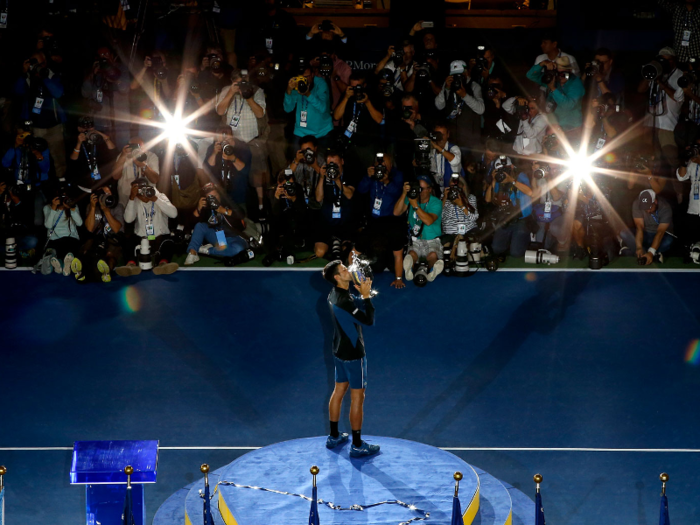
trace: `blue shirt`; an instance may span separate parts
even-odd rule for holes
[[[393,210],[396,202],[402,193],[404,181],[403,174],[399,171],[392,167],[390,174],[390,181],[386,185],[381,182],[371,178],[367,175],[360,181],[357,190],[360,194],[370,193],[371,216],[374,218],[379,217],[383,217],[394,216]],[[373,209],[377,198],[381,199],[381,205],[378,213]]]
[[[333,122],[330,110],[330,96],[327,84],[322,78],[315,78],[309,96],[301,95],[297,90],[293,90],[291,95],[285,92],[283,106],[285,112],[290,113],[295,110],[295,120],[294,135],[300,137],[311,135],[317,138],[325,137],[329,132],[333,130]],[[306,111],[306,127],[301,126],[301,119],[302,111]]]
[[[568,131],[582,126],[583,122],[582,109],[582,100],[585,94],[585,88],[581,80],[571,72],[569,79],[563,86],[558,84],[555,90],[547,94],[547,100],[554,101],[557,105],[553,114],[559,124],[564,131]],[[542,81],[542,69],[540,65],[534,64],[527,74],[527,78],[543,86],[548,87]]]
[[[65,115],[57,100],[63,96],[64,88],[60,76],[51,72],[49,76],[39,79],[35,76],[31,76],[31,88],[28,82],[28,75],[23,75],[15,82],[15,94],[20,98],[20,120],[26,120],[31,119],[37,128],[48,129],[66,121]],[[33,111],[36,99],[40,92],[43,100],[38,113]]]
[[[531,207],[531,197],[521,192],[514,184],[513,186],[514,190],[510,194],[511,203],[515,206],[521,208],[522,217],[524,218],[530,215],[532,210]],[[530,187],[530,182],[528,176],[524,173],[520,173],[517,178],[517,181]],[[493,192],[497,193],[500,185],[497,181]]]
[[[32,152],[28,152],[30,172],[30,178],[34,185],[38,185],[42,182],[47,181],[49,177],[50,161],[50,154],[48,149],[41,152],[43,160],[39,161]],[[21,163],[22,151],[21,147],[9,148],[2,159],[2,166],[6,168],[13,168],[14,172],[15,180],[19,180],[20,176],[19,167]]]

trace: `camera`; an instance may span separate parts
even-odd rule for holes
[[[254,94],[255,90],[255,86],[247,80],[241,80],[238,85],[241,96],[245,99],[250,99]]]
[[[206,196],[206,207],[211,210],[215,211],[219,208],[220,204],[217,199],[215,195],[210,194]]]
[[[334,180],[340,176],[340,169],[338,165],[335,163],[331,162],[326,165],[326,175],[328,179]]]
[[[686,164],[686,165],[695,157],[700,157],[700,144],[693,144],[681,153]]]
[[[315,162],[316,158],[316,153],[313,149],[307,148],[303,153],[303,162],[308,165],[312,165]]]
[[[684,88],[688,87],[692,84],[698,84],[698,77],[696,72],[688,70],[684,74],[684,75],[677,79],[677,83],[679,87]]]
[[[211,54],[206,56],[209,60],[209,67],[212,71],[216,71],[220,70],[223,66],[223,63],[221,58],[216,54]]]
[[[394,92],[394,88],[392,84],[389,82],[385,82],[387,83],[380,83],[379,85],[381,94],[386,98],[390,98],[392,97]]]
[[[105,208],[112,209],[116,207],[118,202],[116,196],[111,194],[104,193],[103,190],[98,197],[98,201],[100,205],[103,209]]]
[[[515,114],[522,120],[528,120],[530,117],[530,111],[529,104],[518,104],[515,109]]]
[[[67,192],[68,191],[64,188],[60,190],[58,197],[59,197],[59,204],[69,209],[75,207],[75,202],[70,197]]]
[[[546,66],[543,66],[541,70],[542,71],[541,82],[545,84],[550,84],[554,79],[557,71],[548,69]]]
[[[598,61],[594,60],[585,68],[584,72],[587,78],[588,77],[592,77],[596,75],[600,72],[600,64]]]
[[[487,89],[486,94],[488,99],[493,99],[497,97],[498,95],[498,91],[495,87],[489,86]]]
[[[430,139],[426,138],[416,138],[414,141],[414,155],[417,167],[424,171],[427,170],[429,171],[431,166],[430,157]]]
[[[292,180],[294,177],[292,170],[285,170],[283,188],[287,196],[292,197],[296,196],[296,183]]]
[[[496,182],[500,184],[504,182],[507,176],[509,175],[505,167],[504,167],[497,169],[494,175],[494,179],[495,177]]]
[[[198,93],[200,89],[200,87],[199,83],[197,79],[193,79],[190,85],[190,91],[194,94]]]
[[[428,138],[433,141],[437,143],[441,142],[442,141],[444,137],[442,133],[440,132],[435,131],[431,131],[429,132],[428,133]]]
[[[318,25],[318,29],[322,31],[332,31],[333,29],[333,25],[331,21],[329,20],[324,20]]]
[[[87,116],[83,116],[78,119],[77,126],[86,130],[88,130],[94,128],[94,121],[91,117]]]
[[[551,254],[548,250],[542,249],[536,250],[527,250],[524,257],[527,264],[545,264],[550,265],[559,263],[559,256]]]
[[[32,72],[36,69],[36,67],[38,64],[38,62],[36,58],[32,57],[33,58],[29,58],[28,62],[29,66],[29,71]]]
[[[152,74],[157,78],[161,80],[165,79],[167,76],[167,70],[165,66],[161,57],[152,57],[151,60],[152,65],[150,69]]]
[[[377,163],[374,168],[374,178],[377,180],[383,180],[386,175],[388,174],[387,167],[384,163],[384,153],[378,153],[376,157],[377,159]]]
[[[424,62],[418,64],[415,68],[415,73],[417,81],[428,81],[431,77],[430,65]]]
[[[451,202],[453,202],[460,198],[460,190],[459,186],[454,185],[456,186],[450,186],[447,193],[447,199]]]
[[[396,46],[391,56],[391,59],[393,63],[397,68],[402,64],[404,56],[403,47],[402,43],[400,46]]]
[[[139,162],[144,162],[148,159],[146,153],[142,151],[138,143],[130,143],[129,146],[131,157]]]
[[[461,74],[456,74],[451,76],[453,80],[451,86],[451,90],[453,91],[457,91],[461,89],[463,85],[463,78]]]
[[[153,198],[156,194],[156,189],[146,184],[141,184],[143,185],[139,185],[137,195],[142,196],[148,198]]]
[[[352,87],[354,94],[355,99],[359,99],[363,98],[365,94],[364,87],[361,85],[357,85],[353,87]]]
[[[413,106],[402,106],[402,119],[410,119],[413,113]]]
[[[549,175],[551,169],[549,164],[545,163],[539,163],[539,167],[533,171],[533,175],[535,179],[542,179]]]
[[[427,284],[428,280],[428,274],[430,270],[426,262],[421,261],[417,265],[416,269],[414,272],[414,276],[413,280],[416,286],[423,287]]]
[[[319,62],[318,69],[319,72],[322,77],[326,78],[330,77],[333,70],[333,61],[330,55],[324,54],[319,57],[318,62]]]
[[[641,72],[643,78],[650,81],[653,81],[662,76],[662,75],[670,70],[670,65],[666,59],[661,56],[657,56],[656,58],[647,64],[643,65]]]
[[[86,142],[91,145],[95,144],[102,138],[100,134],[93,130],[90,130],[85,132]]]
[[[292,79],[297,81],[297,85],[295,89],[300,93],[302,94],[306,93],[309,87],[309,86],[308,82],[304,76],[297,76]]]
[[[407,197],[412,200],[418,199],[420,195],[421,191],[421,187],[419,183],[420,182],[411,182],[410,185],[409,189],[407,193]]]
[[[543,141],[543,146],[548,150],[552,150],[556,149],[559,143],[556,134],[552,134],[545,136],[545,137]]]
[[[235,151],[233,146],[232,145],[225,142],[223,143],[222,144],[222,151],[224,155],[229,156],[233,156]]]
[[[477,46],[477,56],[475,60],[475,64],[472,70],[472,74],[480,74],[484,71],[486,71],[489,69],[488,62],[484,56],[485,50],[485,46]]]

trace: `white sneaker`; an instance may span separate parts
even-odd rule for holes
[[[437,261],[436,261],[431,271],[428,273],[427,278],[429,282],[430,282],[434,281],[437,276],[443,271],[444,267],[444,262],[443,260],[439,260]]]
[[[53,268],[55,273],[62,273],[62,267],[60,261],[55,257],[51,257],[50,262],[50,263]]]
[[[199,256],[195,254],[189,253],[188,254],[184,263],[185,266],[188,266],[194,264],[194,263],[199,261]]]
[[[204,244],[206,245],[202,245],[198,250],[198,253],[205,255],[207,255],[209,254],[209,250],[213,248],[213,245],[211,244]]]
[[[71,273],[71,264],[74,258],[73,253],[69,253],[65,256],[63,266],[63,275],[68,277]]]
[[[414,264],[412,256],[408,254],[404,257],[403,264],[403,268],[405,273],[405,277],[407,281],[413,280],[413,273],[412,269]]]

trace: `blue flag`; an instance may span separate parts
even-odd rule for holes
[[[309,525],[320,525],[319,517],[318,513],[317,492],[317,488],[315,485],[312,490],[312,500],[310,510],[309,521]]]
[[[668,500],[665,494],[661,496],[660,511],[660,518],[659,525],[670,525],[669,515],[668,508]]]
[[[209,485],[205,484],[204,498],[203,511],[204,525],[214,525],[211,511],[210,500],[210,494]]]
[[[135,525],[132,508],[131,488],[127,487],[124,505],[123,517],[122,522],[123,525]]]
[[[545,525],[545,519],[543,506],[542,501],[541,493],[537,491],[536,496],[536,506],[535,525]]]
[[[462,513],[459,498],[453,495],[453,501],[452,514],[451,525],[463,525]]]

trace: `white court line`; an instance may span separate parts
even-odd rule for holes
[[[555,448],[533,447],[436,447],[446,451],[514,451],[518,452],[522,451],[533,452],[613,452],[636,453],[700,453],[700,449],[645,449],[623,448]],[[161,450],[257,450],[264,447],[224,446],[194,446],[184,447],[164,446],[158,448]],[[74,447],[0,447],[0,452],[5,451],[72,451]]]

